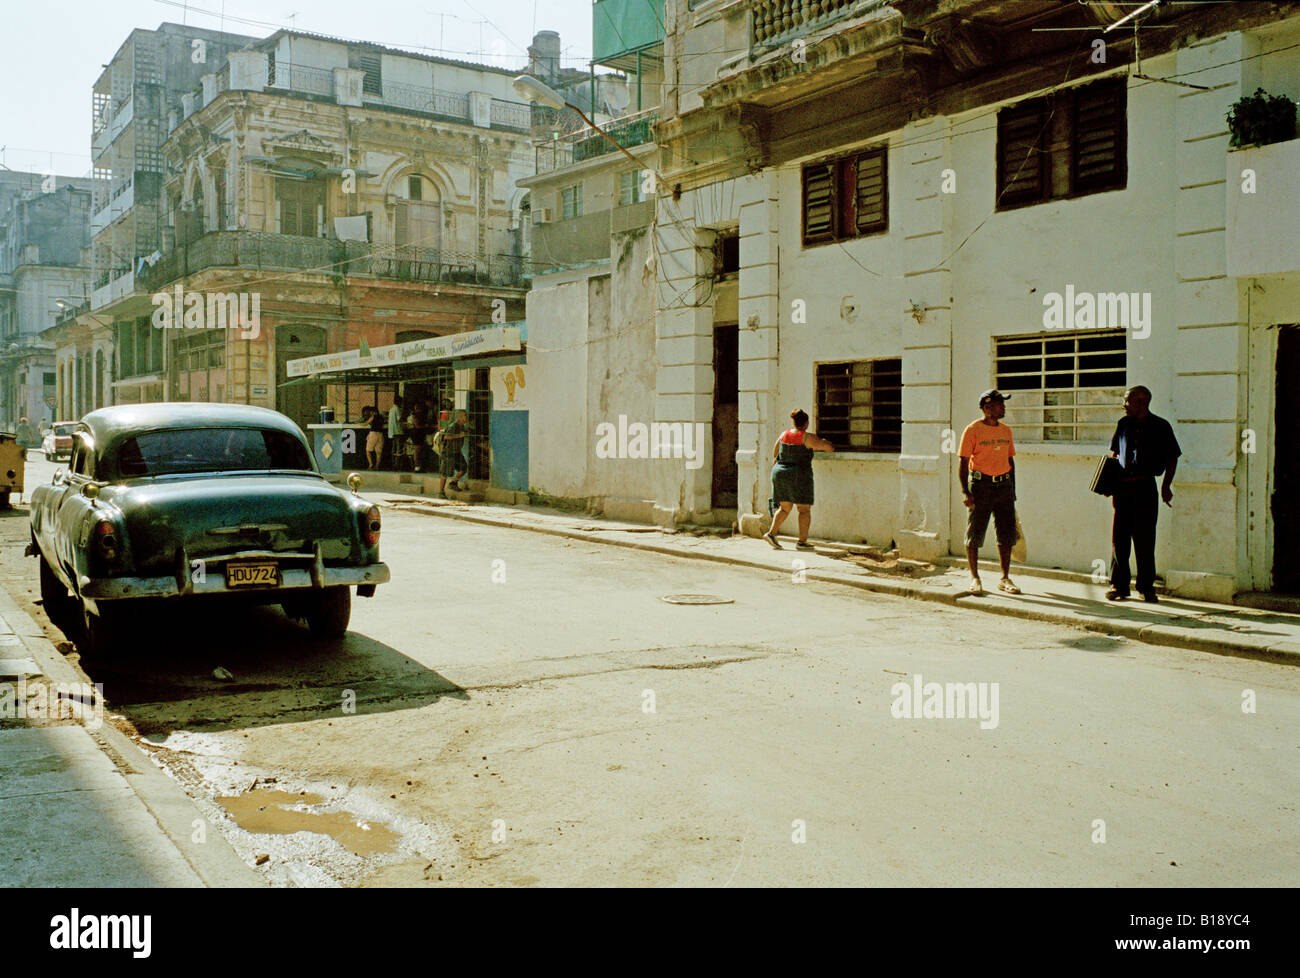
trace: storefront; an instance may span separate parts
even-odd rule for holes
[[[502,489],[527,490],[527,438],[525,325],[514,323],[392,345],[315,355],[288,361],[286,387],[309,387],[319,394],[318,402],[335,420],[331,423],[308,426],[319,464],[325,474],[338,477],[344,470],[368,468],[365,452],[367,429],[361,420],[364,408],[375,407],[386,419],[396,397],[402,397],[403,437],[396,440],[386,438],[379,468],[391,471],[411,471],[416,461],[412,417],[414,406],[423,402],[435,424],[447,409],[467,411],[470,434],[462,446],[470,478]],[[436,465],[431,451],[425,451],[424,470]]]

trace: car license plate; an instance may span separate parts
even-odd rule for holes
[[[231,588],[244,587],[275,586],[279,584],[278,573],[278,565],[274,562],[264,562],[260,563],[231,563],[226,566],[226,576],[227,586]]]

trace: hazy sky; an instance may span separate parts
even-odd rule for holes
[[[585,67],[591,52],[591,0],[3,0],[0,38],[0,163],[14,170],[52,171],[73,176],[88,175],[90,167],[91,86],[133,28],[154,29],[165,20],[262,37],[284,27],[522,69],[534,31],[548,29],[560,32],[565,67]]]

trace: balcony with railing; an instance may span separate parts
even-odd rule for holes
[[[885,0],[754,0],[751,8],[752,24],[751,43],[755,46],[769,46],[814,29],[853,12],[861,12],[884,5]]]
[[[641,112],[620,117],[601,127],[609,138],[589,127],[555,137],[549,141],[535,145],[536,171],[538,175],[555,171],[576,163],[618,152],[609,139],[626,149],[652,142],[654,138],[652,128],[659,118],[658,107]]]
[[[158,291],[183,277],[214,268],[281,271],[334,276],[370,276],[398,281],[463,284],[503,287],[523,287],[523,261],[517,256],[498,254],[485,259],[452,251],[408,246],[382,246],[364,242],[304,237],[252,231],[217,231],[208,233],[187,245],[179,246],[164,254],[153,266],[145,268],[142,284],[147,291]]]

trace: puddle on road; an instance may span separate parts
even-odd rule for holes
[[[294,794],[280,789],[258,788],[237,796],[219,796],[215,799],[242,829],[251,833],[286,835],[304,831],[328,836],[355,855],[367,856],[393,852],[400,836],[382,825],[361,819],[347,812],[306,812],[293,807],[317,805],[325,801],[321,795],[308,792]]]

